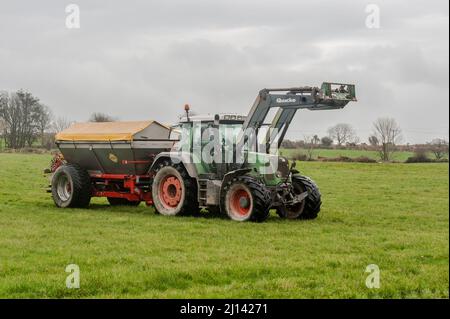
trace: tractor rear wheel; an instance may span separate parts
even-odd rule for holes
[[[183,215],[194,214],[199,211],[199,206],[197,196],[197,186],[194,179],[190,177],[184,167],[180,164],[174,164],[167,160],[160,163],[155,171],[154,170],[155,175],[152,186],[152,194],[155,210],[159,214],[172,216],[177,215]]]
[[[298,195],[304,192],[308,192],[308,196],[301,202],[294,205],[284,207],[280,207],[277,209],[277,213],[280,217],[284,218],[293,219],[315,219],[320,211],[322,202],[321,201],[321,194],[317,185],[313,180],[306,176],[298,175],[292,176],[292,181],[294,189],[294,193]]]
[[[111,197],[107,197],[107,199],[110,205],[113,206],[138,206],[140,203],[140,201],[130,201],[125,198],[119,198]]]
[[[52,196],[56,206],[63,208],[68,207],[86,207],[89,205],[91,197],[91,184],[90,177],[87,171],[81,168],[80,166],[72,164],[64,164],[57,169],[53,175],[51,184]]]
[[[264,221],[268,218],[271,198],[270,193],[265,186],[265,185],[254,178],[249,176],[239,176],[230,181],[224,186],[223,193],[221,200],[222,206],[222,211],[226,212],[230,219],[237,221],[251,221],[260,222]]]

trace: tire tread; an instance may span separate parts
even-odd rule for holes
[[[176,169],[180,174],[183,179],[185,186],[186,193],[185,195],[185,199],[180,211],[177,215],[193,215],[199,212],[199,205],[197,195],[197,185],[195,179],[191,178],[182,164],[173,164],[170,160],[165,160],[158,164],[156,169],[152,172],[155,174],[164,167],[170,166]],[[155,212],[158,213],[156,209],[155,207]]]
[[[304,220],[313,219],[317,218],[319,212],[320,212],[322,203],[321,198],[321,194],[319,189],[316,183],[310,178],[306,176],[300,175],[294,175],[292,178],[294,183],[301,183],[304,188],[309,193],[308,197],[306,197],[304,210],[298,218]]]
[[[270,211],[271,196],[265,185],[253,177],[247,175],[243,175],[234,178],[228,182],[223,189],[221,199],[222,211],[226,213],[225,201],[225,197],[228,190],[232,184],[237,183],[242,183],[246,185],[250,190],[253,196],[253,200],[254,210],[250,218],[251,221],[258,222],[263,222],[269,217]]]
[[[77,164],[63,164],[54,174],[58,173],[58,170],[63,170],[65,174],[69,175],[72,180],[73,185],[72,194],[72,199],[67,207],[78,208],[84,208],[88,206],[90,202],[91,198],[91,181],[88,172]],[[52,186],[52,195],[56,204],[59,205],[55,199],[56,195],[56,189],[55,191]]]

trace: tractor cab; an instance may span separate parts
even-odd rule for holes
[[[190,115],[188,106],[186,108],[186,115],[180,118],[179,122],[171,128],[178,132],[180,136],[179,142],[175,143],[172,150],[174,152],[181,152],[189,155],[194,166],[199,175],[215,179],[220,179],[228,171],[237,167],[233,164],[235,160],[236,139],[242,129],[243,124],[246,116],[232,113],[196,115]]]
[[[230,137],[236,136],[241,130],[246,117],[243,115],[229,113],[200,115],[189,115],[189,109],[187,106],[186,115],[182,116],[176,125],[172,126],[172,129],[180,134],[180,142],[175,145],[173,149],[194,151],[192,150],[200,145],[202,148],[215,139],[218,143],[223,145],[230,140]]]

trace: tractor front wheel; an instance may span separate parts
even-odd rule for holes
[[[174,164],[168,161],[164,161],[157,166],[152,186],[152,195],[156,212],[166,216],[194,214],[199,211],[196,187],[195,181],[189,176],[184,167],[180,164]]]
[[[222,211],[226,212],[230,219],[237,221],[252,221],[261,222],[266,220],[269,216],[270,200],[271,200],[270,193],[263,184],[254,178],[249,176],[240,176],[233,179],[225,185],[221,201],[222,203]]]
[[[313,180],[306,176],[299,175],[295,175],[291,177],[295,196],[304,192],[308,192],[308,196],[301,202],[296,204],[284,207],[279,207],[277,210],[278,215],[283,218],[294,219],[315,219],[320,211],[322,202],[321,199],[321,194],[317,185]]]

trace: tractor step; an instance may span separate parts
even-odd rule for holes
[[[207,196],[208,180],[209,179],[198,179],[198,183],[199,187],[198,194],[199,206],[202,207],[206,207]]]
[[[210,179],[198,179],[199,190],[198,191],[198,196],[199,206],[203,208],[211,206],[218,206],[220,202],[220,198],[219,200],[221,185],[222,181],[218,180]]]

